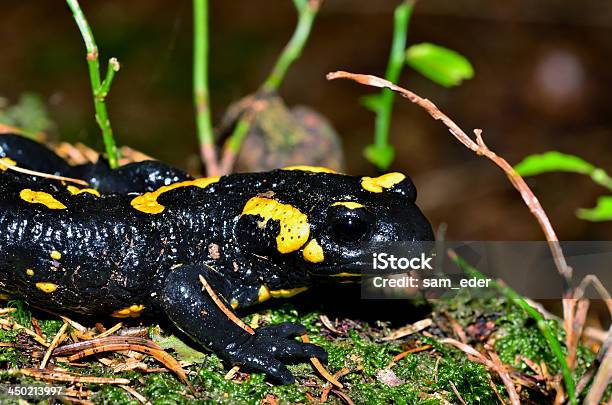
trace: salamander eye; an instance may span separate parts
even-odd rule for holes
[[[366,210],[362,209],[353,210],[341,209],[333,209],[330,213],[330,236],[335,242],[343,244],[351,244],[356,243],[362,240],[369,234],[372,227],[372,221]]]

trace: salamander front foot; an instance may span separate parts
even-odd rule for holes
[[[320,347],[312,344],[299,342],[293,338],[303,334],[306,330],[304,326],[292,323],[285,323],[256,329],[255,335],[248,336],[246,340],[241,342],[231,342],[226,349],[224,355],[232,364],[242,365],[250,369],[264,372],[275,381],[282,384],[290,384],[296,380],[284,364],[286,362],[302,362],[311,357],[315,357],[325,362],[327,358],[327,352]]]

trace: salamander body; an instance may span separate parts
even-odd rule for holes
[[[15,135],[0,135],[0,291],[11,297],[22,298],[34,306],[89,315],[111,315],[117,317],[136,317],[148,311],[164,315],[194,341],[218,354],[228,362],[263,371],[281,384],[294,381],[284,361],[313,357],[326,358],[324,349],[292,339],[305,330],[298,324],[273,325],[248,331],[226,313],[262,302],[270,298],[291,297],[324,279],[341,281],[360,273],[373,254],[367,247],[379,242],[433,240],[430,224],[415,204],[416,190],[408,177],[396,172],[373,178],[342,175],[323,168],[297,166],[263,173],[239,173],[217,178],[193,178],[181,171],[153,161],[131,164],[111,171],[104,162],[93,165],[71,166],[44,146]],[[85,179],[89,187],[10,170],[10,165],[55,175]],[[205,283],[211,291],[202,290]]]

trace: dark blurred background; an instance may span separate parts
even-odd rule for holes
[[[468,57],[475,67],[476,77],[455,89],[440,88],[407,67],[400,83],[433,101],[466,129],[482,128],[489,146],[514,164],[527,155],[553,149],[577,155],[612,172],[612,2],[601,0],[490,1],[486,0],[428,0],[417,3],[409,31],[409,43],[432,42],[454,49]],[[122,63],[108,99],[109,112],[118,142],[183,168],[196,157],[197,149],[191,91],[191,1],[150,0],[81,1],[98,43],[102,60],[115,55]],[[390,136],[398,154],[392,169],[411,174],[419,190],[419,203],[434,225],[448,223],[448,239],[532,240],[542,238],[541,232],[517,194],[495,166],[464,148],[437,122],[408,102],[396,99]],[[376,172],[361,155],[362,148],[371,141],[374,116],[359,104],[359,97],[373,90],[347,82],[326,82],[325,73],[339,69],[383,75],[389,53],[395,0],[360,1],[325,0],[302,58],[292,67],[280,91],[288,105],[307,104],[328,117],[342,136],[349,174],[372,174]],[[63,140],[84,142],[99,149],[101,145],[94,119],[83,41],[64,1],[3,0],[0,4],[0,95],[4,104],[16,103],[22,93],[33,92],[42,98],[55,125],[53,133]],[[291,0],[245,1],[211,1],[211,83],[213,115],[217,123],[230,103],[255,90],[262,83],[294,29],[296,15]],[[580,207],[594,207],[597,196],[606,193],[584,176],[554,173],[529,180],[563,240],[612,239],[611,223],[587,223],[576,218],[573,211]]]

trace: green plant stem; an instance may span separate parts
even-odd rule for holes
[[[262,90],[265,92],[277,91],[285,76],[289,68],[300,56],[311,32],[312,26],[318,11],[320,4],[320,0],[293,0],[298,12],[298,22],[295,30],[290,40],[285,47],[268,77],[262,85]]]
[[[577,404],[577,400],[575,397],[575,385],[572,374],[561,346],[559,342],[542,314],[530,305],[527,301],[511,288],[491,280],[491,285],[497,289],[505,296],[521,308],[536,321],[536,325],[546,340],[552,352],[559,362],[566,388],[567,396],[572,405]],[[468,274],[481,279],[485,279],[484,275],[470,265],[453,251],[449,251],[449,256],[454,263]]]
[[[218,165],[214,141],[209,99],[208,76],[209,37],[208,26],[208,0],[193,0],[193,95],[196,113],[196,120],[198,137],[200,145],[200,151],[202,159],[206,166],[207,174],[212,176],[217,175],[218,169]]]
[[[251,120],[246,117],[242,117],[236,125],[231,137],[228,140],[227,148],[233,153],[236,154],[240,151],[240,146],[250,127]]]
[[[301,55],[305,45],[310,35],[314,21],[318,12],[321,2],[320,0],[293,0],[298,13],[298,22],[295,31],[276,62],[271,72],[261,87],[261,92],[265,94],[277,91],[281,84],[289,68]],[[239,151],[243,140],[249,131],[252,119],[244,117],[245,113],[243,115],[238,122],[225,145],[221,167],[223,174],[230,170]]]
[[[391,51],[385,77],[389,81],[393,83],[397,83],[405,62],[405,54],[408,28],[414,5],[414,1],[405,1],[395,9],[394,16],[394,27]],[[394,94],[390,89],[382,89],[380,96],[380,102],[376,117],[374,143],[377,148],[387,148],[388,144],[388,138]]]
[[[83,13],[77,0],[66,0],[76,22],[84,41],[87,52],[87,60],[92,91],[95,111],[96,120],[101,130],[104,143],[109,162],[110,167],[114,168],[118,167],[118,153],[106,106],[105,99],[108,93],[115,74],[119,69],[119,62],[114,58],[110,58],[108,68],[106,74],[105,80],[101,81],[99,58],[99,52],[91,29]]]

